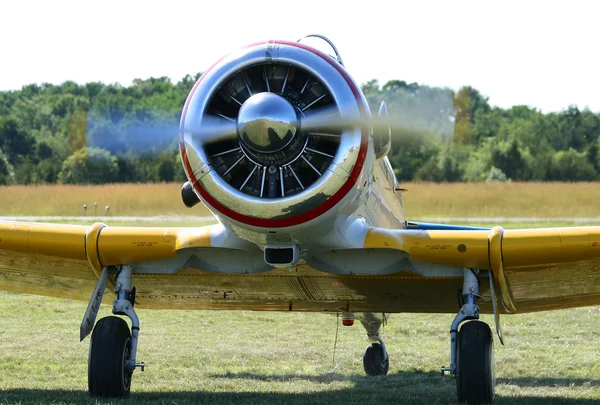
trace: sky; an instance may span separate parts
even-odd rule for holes
[[[33,1],[21,0],[0,2],[0,91],[19,89],[26,84],[47,82],[58,84],[70,79],[80,83],[96,81],[129,85],[133,79],[167,76],[176,81],[186,75],[203,71],[221,56],[246,44],[267,39],[296,40],[310,33],[324,34],[335,43],[350,74],[361,84],[375,78],[382,84],[391,79],[456,89],[469,84],[488,97],[491,104],[505,108],[515,105],[528,105],[544,112],[559,111],[573,104],[600,113],[600,86],[597,18],[600,10],[600,3],[580,1],[370,1],[281,1],[254,0],[248,1],[123,1]]]

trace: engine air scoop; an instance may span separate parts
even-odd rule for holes
[[[239,136],[243,144],[254,151],[265,153],[276,152],[284,148],[291,142],[298,130],[299,124],[298,116],[292,104],[283,97],[271,92],[263,92],[251,96],[244,102],[240,109],[237,121],[237,128]]]

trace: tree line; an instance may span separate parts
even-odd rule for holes
[[[142,182],[185,181],[178,154],[178,138],[177,129],[182,108],[188,93],[199,76],[187,76],[175,83],[166,77],[134,80],[130,86],[95,82],[82,85],[69,81],[60,85],[46,84],[24,86],[21,90],[0,92],[0,184]],[[468,182],[493,181],[592,181],[600,178],[600,115],[572,105],[561,111],[544,114],[535,108],[519,105],[506,110],[489,104],[488,99],[475,89],[467,86],[457,91],[394,80],[382,85],[374,80],[361,86],[373,112],[377,111],[380,101],[386,100],[389,111],[404,127],[393,131],[393,145],[389,157],[400,181]]]

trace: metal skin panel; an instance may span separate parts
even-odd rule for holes
[[[27,254],[16,252],[0,251],[0,290],[5,291],[41,295],[85,301],[89,301],[90,295],[98,281],[95,274],[91,271],[87,260],[59,259],[53,256]]]
[[[517,269],[521,267],[540,265],[552,265],[560,263],[577,262],[600,257],[600,227],[576,227],[572,228],[530,229],[504,231],[503,246],[504,262],[507,269]]]
[[[175,256],[178,231],[177,229],[167,230],[160,228],[146,228],[124,227],[116,228],[106,227],[102,232],[98,240],[97,248],[98,248],[100,262],[105,266],[117,265],[124,263],[134,263],[142,261],[164,259]],[[200,235],[200,239],[205,240],[208,238],[204,235]]]
[[[502,243],[505,273],[518,311],[558,309],[568,307],[596,305],[600,303],[600,227],[576,227],[568,228],[505,230]]]
[[[98,280],[94,269],[91,264],[86,247],[86,234],[93,227],[49,224],[5,222],[0,221],[0,290],[42,295],[81,300],[89,300],[89,294]]]
[[[505,313],[519,313],[600,304],[600,227],[584,227],[514,230],[506,230],[496,227],[489,231],[479,230],[424,230],[418,231],[379,229],[370,229],[365,240],[365,247],[395,249],[410,253],[410,259],[461,267],[492,268]]]
[[[412,260],[420,260],[433,263],[450,265],[460,267],[467,267],[483,269],[489,269],[488,246],[488,231],[421,231],[374,228],[369,231],[365,240],[364,248],[383,248],[400,250],[409,253]]]
[[[28,251],[55,256],[74,259],[87,260],[86,252],[84,243],[85,239],[85,233],[89,227],[81,226],[9,222],[0,222],[0,249],[10,250],[24,252]],[[61,236],[57,242],[57,235]]]
[[[238,275],[212,273],[189,269],[184,269],[176,274],[167,276],[151,275],[137,275],[135,280],[139,280],[138,297],[140,307],[153,308],[209,309],[242,309],[288,311],[333,312],[446,312],[451,313],[456,311],[456,289],[461,287],[462,278],[436,277],[431,278],[415,277],[403,272],[383,277],[367,276],[338,276],[315,270],[307,266],[299,266],[292,272],[278,269],[258,274]],[[484,310],[491,313],[491,306],[486,306]],[[167,282],[170,287],[168,293],[164,287]]]

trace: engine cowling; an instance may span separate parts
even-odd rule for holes
[[[358,127],[333,130],[315,124],[331,115],[353,122],[371,113],[360,89],[343,67],[332,57],[300,43],[280,41],[269,41],[248,46],[221,59],[201,76],[188,96],[182,115],[180,127],[180,147],[184,168],[195,193],[217,215],[247,226],[265,228],[278,228],[298,225],[313,220],[344,201],[344,197],[354,188],[362,172],[368,149],[369,129]]]

